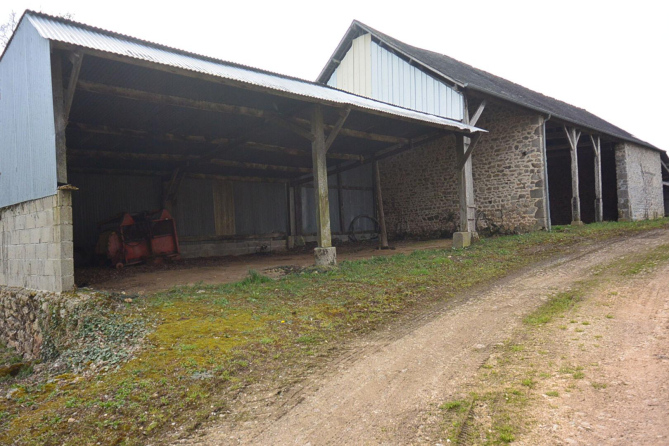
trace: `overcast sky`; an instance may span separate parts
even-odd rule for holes
[[[27,8],[54,14],[71,13],[77,21],[201,54],[312,80],[318,75],[354,18],[404,42],[447,55],[545,94],[583,108],[665,150],[670,149],[670,133],[665,129],[666,108],[670,102],[670,2],[666,0],[648,1],[573,1],[563,0],[559,2],[498,0],[494,1],[341,1],[333,2],[305,1],[192,1],[167,2],[117,0],[113,2],[67,0],[37,1],[5,0],[0,3],[0,23],[5,21],[12,10],[20,14]]]

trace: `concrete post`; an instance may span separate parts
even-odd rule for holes
[[[317,232],[318,247],[315,250],[315,258],[317,266],[332,266],[336,265],[336,251],[331,242],[330,218],[329,209],[328,184],[323,114],[321,106],[315,105],[313,110],[311,122],[311,131],[314,137],[312,144],[313,176],[314,180]]]

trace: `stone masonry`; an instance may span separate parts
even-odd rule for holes
[[[477,125],[489,131],[482,136],[473,153],[473,177],[479,229],[493,223],[506,232],[523,232],[547,227],[545,215],[545,188],[543,151],[543,117],[515,107],[489,103]],[[382,189],[387,227],[390,236],[436,236],[450,234],[458,230],[459,215],[458,175],[455,169],[455,137],[448,136],[423,147],[408,151],[380,162]]]
[[[627,142],[615,145],[615,156],[617,183],[617,189],[619,220],[624,221],[633,221],[658,218],[664,216],[664,208],[662,178],[660,154],[656,151]]]
[[[458,175],[454,168],[456,161],[455,145],[456,141],[453,136],[448,136],[416,149],[407,151],[390,158],[380,161],[380,177],[387,230],[390,237],[397,237],[406,235],[427,237],[453,233],[458,230],[459,214]]]
[[[71,190],[58,190],[57,194],[43,198],[25,202],[0,209],[0,286],[17,287],[58,293],[72,289],[74,285],[73,236],[71,197]]]
[[[475,202],[480,219],[484,214],[490,222],[499,226],[506,232],[524,232],[548,227],[545,216],[545,178],[543,148],[543,117],[516,107],[490,102],[476,125],[488,131],[481,139],[473,153],[473,177],[475,192]],[[485,220],[478,225],[486,224]]]

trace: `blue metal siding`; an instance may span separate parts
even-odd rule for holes
[[[55,134],[51,80],[50,47],[49,41],[39,35],[28,21],[23,21],[12,40],[0,62],[0,207],[6,206],[55,194],[57,186],[56,167]]]

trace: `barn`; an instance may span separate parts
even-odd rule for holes
[[[466,184],[459,197],[459,184],[443,174],[446,165],[459,165],[460,141],[448,136],[421,149],[390,158],[380,163],[386,220],[391,235],[424,233],[437,235],[454,226],[470,232],[492,230],[508,232],[549,229],[554,225],[657,218],[667,213],[667,209],[668,159],[667,153],[586,111],[529,89],[441,54],[411,46],[354,20],[319,76],[319,82],[384,102],[462,121],[486,130],[460,175]],[[458,95],[463,111],[444,106],[454,94]]]
[[[352,24],[315,83],[170,48],[45,14],[26,11],[0,61],[0,286],[60,293],[74,288],[75,257],[87,262],[96,252],[101,228],[121,212],[136,213],[167,209],[183,257],[206,257],[290,249],[306,242],[316,242],[315,262],[320,265],[336,264],[335,240],[345,239],[352,231],[363,237],[377,231],[392,237],[453,235],[455,244],[467,245],[478,232],[517,232],[551,228],[552,224],[655,218],[663,215],[663,183],[667,184],[667,154],[591,114],[436,53],[409,46],[356,21]],[[163,229],[167,213],[150,221]]]

